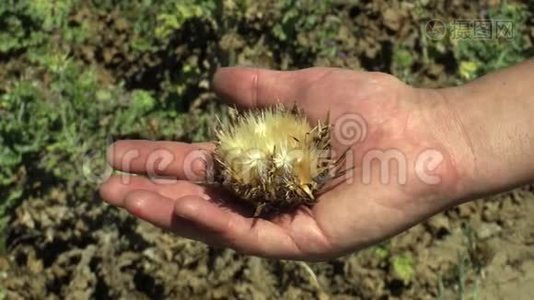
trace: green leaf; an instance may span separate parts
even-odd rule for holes
[[[396,255],[392,257],[391,263],[393,270],[395,276],[401,280],[406,284],[407,284],[412,280],[415,273],[414,267],[415,263],[413,257],[408,254],[402,254],[400,255]]]

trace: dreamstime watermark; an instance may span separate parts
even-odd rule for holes
[[[452,40],[478,40],[501,39],[512,39],[515,33],[514,28],[514,22],[511,20],[476,19],[459,19],[447,21],[435,19],[427,22],[423,28],[423,32],[427,38],[438,41],[448,37]]]
[[[407,183],[409,174],[413,174],[421,182],[428,185],[435,185],[441,183],[441,176],[432,173],[440,166],[444,159],[443,154],[439,151],[432,149],[427,149],[420,152],[411,160],[400,150],[392,148],[393,149],[374,149],[366,151],[361,162],[361,183],[368,185],[374,183],[375,174],[381,184],[386,185],[392,183],[403,185]]]
[[[332,131],[334,140],[342,145],[347,146],[352,146],[356,144],[364,141],[367,137],[367,123],[363,117],[359,114],[355,113],[346,113],[337,118],[332,125]]]
[[[441,150],[433,149],[422,149],[416,153],[403,151],[402,146],[386,148],[373,147],[371,143],[367,141],[369,137],[368,124],[360,114],[350,113],[339,116],[332,124],[331,140],[336,147],[327,151],[319,152],[320,161],[343,156],[342,163],[338,166],[340,170],[346,170],[340,177],[349,184],[357,181],[363,185],[376,184],[393,184],[406,185],[410,179],[416,179],[421,183],[429,185],[441,184],[441,178],[437,170],[443,164],[445,157]],[[212,169],[214,165],[212,157],[207,150],[195,149],[185,150],[188,146],[182,146],[182,149],[173,149],[168,143],[166,148],[160,148],[149,151],[145,149],[124,149],[124,144],[120,147],[114,144],[109,149],[107,155],[100,153],[91,153],[84,158],[82,165],[82,172],[86,179],[94,183],[101,183],[111,176],[114,168],[126,173],[141,173],[150,179],[158,183],[173,183],[179,180],[214,182]],[[238,167],[241,176],[247,176],[247,172],[252,171],[246,166],[256,165],[255,170],[267,176],[269,167],[260,165],[266,159],[265,153],[257,149],[250,149],[245,152],[241,150],[226,156],[231,158],[229,164]],[[283,157],[273,158],[278,165],[291,165],[293,159],[303,158],[303,149],[293,149],[285,153]],[[104,171],[96,166],[102,164],[103,155],[113,160],[113,168],[108,165]],[[131,176],[121,176],[121,184],[131,184]],[[317,165],[303,166],[313,171]],[[311,161],[310,165],[318,162]],[[362,151],[358,149],[367,149]]]

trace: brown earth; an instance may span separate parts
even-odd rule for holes
[[[523,188],[501,195],[463,205],[442,213],[398,236],[383,245],[328,262],[308,264],[317,277],[318,285],[303,263],[270,260],[240,255],[231,250],[212,248],[200,243],[176,237],[145,223],[136,221],[121,211],[103,204],[97,199],[81,204],[56,188],[42,197],[25,201],[16,211],[16,220],[10,225],[9,256],[1,261],[8,299],[85,299],[92,298],[157,299],[161,298],[190,299],[225,299],[230,298],[255,299],[433,299],[441,295],[443,299],[456,299],[463,293],[467,298],[477,293],[479,299],[527,299],[534,291],[534,188]],[[393,260],[400,256],[410,258],[414,273],[404,279],[395,269]]]

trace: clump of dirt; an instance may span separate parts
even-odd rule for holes
[[[1,261],[3,285],[9,299],[112,298],[154,299],[162,298],[213,299],[241,298],[268,299],[276,298],[293,299],[353,299],[406,298],[433,299],[441,294],[450,299],[459,294],[460,285],[467,295],[477,290],[479,295],[521,296],[532,293],[532,277],[527,275],[534,271],[534,221],[531,217],[534,213],[534,189],[520,189],[507,194],[459,206],[437,216],[392,239],[387,244],[328,262],[309,264],[317,277],[318,286],[305,266],[298,262],[276,261],[240,255],[231,250],[213,248],[163,232],[149,224],[137,221],[125,213],[98,201],[81,202],[56,189],[41,197],[25,201],[16,211],[16,219],[10,224],[8,242],[9,255]],[[399,259],[406,262],[407,276],[399,268]]]

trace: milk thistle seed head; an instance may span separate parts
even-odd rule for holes
[[[252,205],[256,208],[255,216],[268,212],[274,212],[304,204],[311,205],[317,201],[317,196],[323,186],[331,176],[331,172],[337,168],[339,160],[335,161],[331,159],[330,142],[330,126],[326,123],[319,122],[313,127],[298,108],[288,109],[280,105],[269,108],[248,111],[238,115],[225,124],[221,124],[216,131],[217,145],[214,155],[214,177],[216,181],[224,186],[242,200]]]

